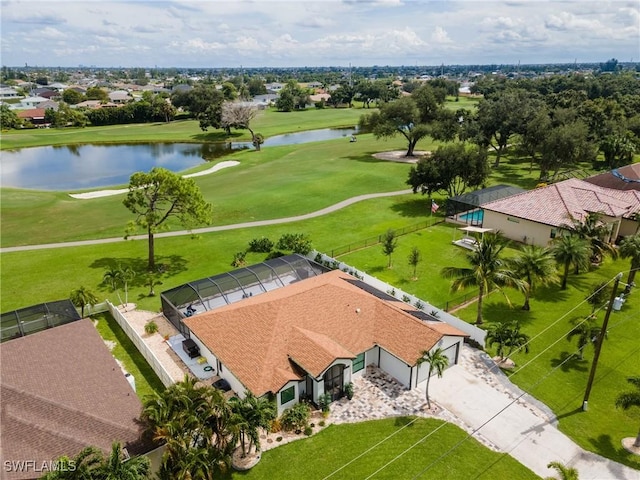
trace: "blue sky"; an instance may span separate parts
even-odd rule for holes
[[[614,57],[621,61],[640,61],[640,1],[508,1],[452,0],[420,1],[392,0],[294,1],[236,0],[165,1],[139,0],[117,1],[3,0],[1,4],[1,64],[9,66],[64,66],[93,65],[105,67],[172,67],[347,66],[392,65],[487,64],[602,62]]]

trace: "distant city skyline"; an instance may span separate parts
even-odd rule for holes
[[[500,2],[444,0],[426,1],[385,0],[301,1],[164,1],[142,0],[117,1],[3,0],[1,17],[1,64],[7,66],[76,67],[80,65],[103,67],[182,67],[205,68],[334,66],[496,64],[594,63],[616,58],[621,62],[640,61],[640,3],[636,1],[504,1]]]

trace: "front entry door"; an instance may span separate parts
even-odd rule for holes
[[[331,401],[334,401],[342,397],[343,393],[344,375],[343,376],[344,365],[339,364],[333,366],[325,373],[324,378],[324,392],[331,395]]]

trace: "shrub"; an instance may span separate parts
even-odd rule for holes
[[[310,413],[310,408],[308,404],[304,403],[299,403],[285,410],[282,415],[280,421],[283,429],[287,431],[298,430],[304,429],[308,424]]]
[[[325,422],[324,420],[321,420],[318,424],[319,427],[324,427],[326,423]]]
[[[424,306],[424,305],[421,301],[417,300],[419,301],[416,301],[415,306],[418,310],[421,310]]]
[[[272,433],[278,432],[282,430],[282,425],[279,419],[275,418],[277,419],[272,420],[269,427],[269,432]]]
[[[321,395],[320,395],[318,399],[318,405],[324,414],[330,411],[331,396],[329,393],[325,393]]]
[[[246,265],[246,252],[242,251],[235,254],[234,253],[234,257],[231,263],[231,266],[236,267],[241,267],[245,265]]]
[[[437,310],[432,310],[430,313],[431,316],[435,318],[439,318],[439,313],[441,313]]]
[[[274,242],[269,239],[270,238],[265,237],[256,238],[252,239],[249,243],[249,251],[253,252],[262,253],[267,253],[271,251],[274,246]]]
[[[306,426],[304,430],[304,434],[305,436],[309,436],[312,435],[313,431],[312,427],[310,426]]]
[[[395,289],[391,288],[393,289],[388,290],[387,293],[388,294],[393,297],[397,296],[396,295],[396,293]]]
[[[283,438],[282,436],[278,436],[276,439],[277,442],[281,442]]]
[[[297,233],[299,234],[285,234],[281,236],[276,245],[276,249],[290,251],[293,253],[297,253],[302,255],[306,255],[313,249],[311,241],[307,235]]]
[[[350,382],[346,385],[345,386],[345,392],[347,396],[347,397],[350,401],[353,397],[354,393],[354,386],[352,382]]]
[[[151,321],[147,323],[146,323],[144,327],[144,329],[145,333],[150,335],[156,333],[158,330],[158,326],[155,321]]]
[[[272,251],[266,256],[266,260],[269,260],[275,258],[281,257],[285,255],[283,252],[276,250],[277,251]]]
[[[410,297],[406,294],[402,296],[402,301],[406,303],[410,303]]]

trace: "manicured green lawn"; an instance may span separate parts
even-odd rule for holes
[[[164,386],[153,370],[128,337],[109,313],[93,315],[94,322],[97,319],[97,329],[104,340],[115,342],[115,346],[111,352],[115,358],[121,362],[126,370],[135,377],[136,392],[139,398],[143,400],[145,396],[164,390]]]
[[[558,286],[538,289],[528,312],[521,310],[522,296],[516,292],[508,292],[515,307],[510,309],[500,294],[493,294],[486,301],[484,311],[487,324],[506,319],[519,319],[525,333],[532,337],[529,354],[519,353],[512,356],[518,366],[511,375],[512,381],[552,408],[560,420],[560,429],[585,448],[640,470],[640,459],[624,450],[620,443],[622,438],[636,435],[640,424],[640,409],[624,411],[615,408],[615,399],[619,393],[631,389],[625,378],[640,375],[640,292],[636,290],[627,300],[621,311],[612,313],[608,327],[608,335],[602,349],[587,412],[583,412],[581,408],[594,350],[590,345],[585,350],[584,360],[575,357],[563,363],[571,355],[577,352],[576,338],[571,343],[564,338],[572,328],[574,321],[584,319],[591,311],[591,306],[582,303],[594,284],[612,279],[616,273],[630,269],[626,260],[607,260],[603,266],[590,272],[570,277],[568,289],[562,292]],[[476,306],[472,305],[455,314],[468,321],[475,321]],[[601,326],[604,315],[602,310],[597,317]]]
[[[4,132],[0,133],[1,149],[10,149],[49,145],[96,143],[163,142],[209,142],[231,140],[250,140],[250,134],[243,130],[233,131],[231,137],[227,137],[224,131],[216,130],[202,131],[196,120],[181,120],[168,123],[133,124],[66,129],[40,129]],[[325,109],[321,110],[309,109],[310,110],[284,113],[271,110],[261,112],[251,125],[256,131],[268,137],[275,135],[297,131],[335,127],[350,127],[356,125],[364,110],[356,109]]]
[[[245,250],[250,239],[262,236],[277,240],[282,234],[300,232],[309,234],[315,248],[324,251],[384,233],[389,228],[399,228],[421,222],[420,212],[426,208],[426,199],[409,194],[360,202],[332,214],[296,223],[203,234],[193,238],[189,236],[156,239],[157,262],[167,264],[167,273],[157,291],[162,291],[192,280],[228,271],[235,252]],[[82,285],[98,292],[100,298],[108,297],[117,302],[116,295],[103,288],[99,288],[104,273],[109,266],[118,262],[141,272],[146,268],[146,241],[125,241],[111,244],[5,253],[1,255],[2,266],[0,270],[1,292],[0,298],[1,312],[44,301],[68,297],[70,291]],[[146,309],[159,311],[160,299],[146,297],[148,290],[141,276],[133,281],[129,297]],[[247,264],[264,260],[266,254],[248,254]]]
[[[472,438],[465,440],[467,434],[456,426],[448,424],[436,431],[442,425],[442,421],[431,419],[420,419],[350,464],[358,456],[407,424],[412,419],[403,417],[389,419],[342,425],[331,425],[321,432],[307,439],[296,441],[264,452],[260,461],[254,468],[245,473],[234,472],[227,478],[269,479],[323,479],[335,472],[330,478],[343,479],[363,479],[375,473],[374,478],[397,479],[403,478],[444,479],[458,480],[467,479],[533,479],[539,477],[508,455],[493,452]],[[439,460],[440,455],[463,441],[450,455]],[[410,451],[404,452],[415,445]]]
[[[400,138],[387,142],[376,142],[371,135],[365,135],[359,142],[349,144],[345,139],[265,149],[261,152],[249,151],[239,152],[224,159],[241,161],[240,165],[195,179],[206,199],[212,203],[214,208],[213,225],[222,225],[240,222],[284,217],[312,212],[351,197],[367,193],[402,190],[407,188],[405,182],[410,166],[404,163],[382,161],[372,158],[372,153],[385,149],[404,148]],[[64,193],[2,189],[1,215],[3,227],[2,246],[45,243],[63,241],[123,236],[126,225],[134,216],[122,205],[123,195],[84,200],[73,199]],[[180,225],[174,223],[167,225],[171,229],[179,229]],[[209,168],[209,163],[199,169]]]

